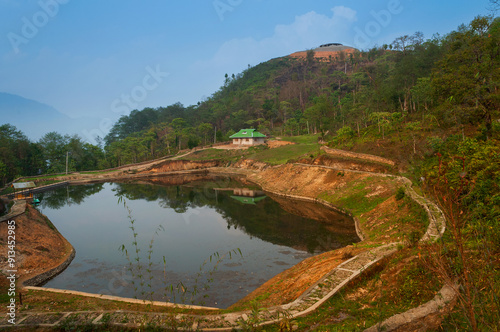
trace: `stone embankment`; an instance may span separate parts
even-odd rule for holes
[[[443,317],[449,314],[452,309],[455,305],[457,301],[458,285],[445,285],[434,298],[434,299],[418,307],[397,315],[391,317],[365,330],[365,332],[377,332],[381,331],[394,332],[420,331],[435,330],[439,328]]]
[[[218,167],[223,164],[218,160],[200,161],[176,160],[168,160],[156,164],[149,167],[145,169],[140,172],[142,174],[154,175],[160,173],[165,173],[169,172],[190,170],[203,169],[214,167]]]
[[[71,244],[59,233],[47,218],[28,204],[23,200],[17,200],[13,208],[18,208],[16,213],[7,217],[9,221],[11,220],[15,221],[15,259],[19,285],[38,285],[42,284],[64,270],[74,258],[75,251]],[[0,270],[5,273],[11,269],[6,260],[0,262]],[[0,223],[0,234],[7,234],[8,227],[7,223]],[[0,239],[0,247],[6,249],[6,238]]]
[[[0,218],[0,223],[3,222],[13,219],[24,213],[26,208],[26,201],[24,200],[17,200],[19,201],[14,201],[14,203],[9,212],[5,215],[1,217]]]
[[[353,152],[335,149],[329,148],[325,146],[322,146],[321,149],[331,156],[343,157],[347,158],[351,158],[368,161],[384,164],[391,166],[395,166],[396,164],[395,162],[389,159],[377,156],[366,154],[357,153]]]

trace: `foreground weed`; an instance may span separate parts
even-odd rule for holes
[[[297,323],[294,319],[293,321],[293,316],[290,312],[286,311],[278,311],[276,315],[276,320],[278,320],[278,326],[279,332],[290,332],[296,330],[298,327]]]
[[[263,328],[259,325],[263,322],[263,318],[261,314],[265,309],[264,309],[260,307],[259,306],[258,302],[254,301],[251,302],[252,309],[248,316],[246,320],[242,318],[238,319],[238,324],[241,330],[247,332],[261,331],[262,329]]]
[[[167,283],[167,258],[163,255],[163,296],[167,301],[176,302],[179,300],[183,303],[197,304],[204,305],[204,300],[200,300],[196,302],[200,295],[204,299],[208,297],[206,293],[210,288],[210,284],[214,281],[214,275],[218,269],[219,265],[227,258],[231,259],[235,256],[243,257],[241,250],[238,248],[221,255],[218,251],[214,253],[202,263],[196,275],[193,286],[189,287],[182,281],[178,282],[177,285]],[[119,248],[126,257],[128,264],[127,269],[132,276],[132,285],[134,288],[135,298],[141,297],[143,299],[154,302],[155,290],[152,284],[154,278],[153,269],[153,251],[155,236],[159,235],[159,232],[166,230],[160,224],[157,228],[149,243],[147,253],[147,261],[146,265],[141,261],[140,248],[138,241],[138,234],[135,227],[135,220],[132,215],[132,212],[124,199],[120,197],[118,203],[122,203],[127,211],[130,228],[133,237],[132,244],[132,255],[123,243]],[[208,270],[205,269],[210,264],[214,265]]]
[[[163,256],[164,272],[164,281],[165,285],[164,290],[164,297],[170,300],[169,293],[172,298],[172,302],[176,302],[177,296],[179,296],[182,303],[187,303],[205,305],[204,299],[196,302],[196,298],[201,292],[204,293],[201,298],[205,299],[209,296],[205,293],[210,289],[210,284],[214,281],[213,277],[214,273],[218,270],[218,266],[223,262],[225,258],[229,257],[230,260],[235,255],[243,257],[242,253],[240,249],[235,249],[221,255],[217,252],[214,253],[200,265],[199,271],[198,271],[194,280],[194,285],[190,288],[186,286],[183,282],[179,282],[176,286],[171,285],[167,285],[167,280],[166,267],[167,265],[165,256]],[[209,270],[205,272],[205,267],[210,263],[214,263],[213,267]],[[203,282],[200,290],[199,286],[200,282]]]

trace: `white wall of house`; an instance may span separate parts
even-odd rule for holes
[[[265,144],[265,138],[235,138],[237,139],[233,139],[233,144],[236,145],[256,145]]]

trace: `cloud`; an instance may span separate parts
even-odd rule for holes
[[[342,6],[333,7],[331,16],[317,13],[312,11],[296,17],[292,23],[285,25],[277,25],[271,36],[258,40],[252,37],[239,38],[230,40],[221,45],[221,46],[211,59],[195,62],[190,68],[192,76],[195,72],[199,78],[195,83],[191,82],[192,89],[201,91],[200,97],[203,94],[212,93],[218,86],[222,85],[224,73],[238,73],[245,69],[248,64],[255,65],[273,58],[287,55],[297,51],[301,51],[317,47],[322,44],[332,42],[346,43],[345,40],[352,40],[352,26],[356,19],[356,11],[350,8]]]
[[[348,7],[340,6],[332,8],[332,16],[323,15],[312,11],[296,17],[293,23],[286,25],[277,25],[272,36],[259,40],[249,37],[229,40],[222,45],[212,59],[205,61],[199,61],[193,66],[198,70],[204,68],[229,68],[237,66],[245,68],[246,64],[255,64],[275,57],[284,56],[297,51],[301,51],[319,46],[321,44],[331,42],[341,42],[347,39],[347,34],[350,34],[351,26],[356,20],[356,12]]]

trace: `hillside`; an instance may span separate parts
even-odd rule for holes
[[[365,51],[344,52],[334,57],[316,57],[313,51],[306,52],[306,57],[283,57],[264,62],[237,75],[226,75],[223,86],[210,97],[192,106],[177,104],[164,107],[135,110],[115,123],[103,146],[84,145],[79,139],[50,135],[37,143],[30,142],[22,133],[9,126],[0,126],[0,177],[5,183],[20,175],[34,175],[38,173],[63,172],[65,152],[72,151],[70,171],[114,167],[164,157],[185,150],[227,140],[230,135],[242,128],[255,128],[268,135],[299,143],[274,149],[258,147],[242,151],[216,151],[209,149],[194,154],[190,157],[238,167],[258,163],[261,169],[270,165],[288,168],[294,163],[327,165],[331,163],[349,164],[349,160],[330,160],[322,155],[320,144],[333,148],[376,155],[395,161],[395,167],[372,166],[384,172],[403,175],[412,180],[415,189],[438,203],[448,218],[447,233],[439,244],[426,246],[414,245],[405,259],[419,265],[401,280],[401,291],[408,291],[406,299],[411,302],[420,290],[414,280],[424,284],[439,282],[450,285],[456,279],[461,286],[459,304],[445,323],[443,330],[498,330],[500,287],[500,25],[500,18],[479,17],[445,36],[426,39],[419,33],[399,37],[391,44]],[[406,196],[405,190],[394,188],[395,204]],[[369,284],[372,289],[379,289],[380,275],[375,273]],[[351,299],[362,296],[362,285],[359,294],[351,294]],[[389,301],[397,301],[401,296],[393,295]],[[356,208],[358,202],[354,199],[351,208]],[[329,321],[331,315],[325,314],[324,320]],[[336,172],[335,176],[343,177],[343,172]]]
[[[442,244],[432,248],[421,248],[416,254],[425,268],[446,283],[457,279],[462,286],[460,304],[445,324],[446,328],[476,330],[486,327],[498,328],[498,319],[500,235],[500,156],[500,86],[500,19],[480,17],[445,36],[426,40],[420,33],[397,38],[392,44],[366,51],[320,60],[313,56],[277,58],[248,69],[235,77],[227,75],[223,86],[208,99],[184,110],[177,104],[177,114],[167,110],[147,110],[151,114],[160,114],[164,117],[152,127],[147,125],[135,132],[127,132],[127,122],[137,123],[138,116],[132,116],[115,126],[107,142],[108,151],[112,154],[118,141],[125,143],[130,135],[138,139],[146,134],[165,138],[154,148],[180,149],[210,142],[216,128],[218,141],[222,141],[240,128],[253,127],[266,134],[282,137],[318,133],[330,147],[373,154],[395,160],[399,171],[410,177],[425,195],[433,197],[443,209],[448,219],[448,231]],[[420,269],[412,279],[427,278]],[[414,290],[409,280],[405,287]]]
[[[273,59],[232,75],[227,74],[220,89],[196,105],[186,106],[179,103],[163,107],[135,110],[118,120],[104,139],[97,143],[101,146],[88,145],[81,139],[49,135],[26,151],[10,145],[24,135],[15,128],[3,127],[1,135],[8,149],[0,154],[0,159],[9,169],[2,174],[5,180],[11,180],[16,174],[33,175],[39,172],[62,172],[65,167],[62,156],[69,150],[79,158],[68,167],[74,170],[83,170],[89,167],[107,168],[153,159],[185,149],[227,140],[230,135],[243,128],[254,128],[270,136],[289,136],[319,133],[330,145],[394,158],[407,166],[433,152],[427,140],[431,137],[442,139],[450,135],[474,136],[478,131],[486,138],[494,136],[499,107],[498,86],[499,78],[498,67],[498,19],[480,17],[445,36],[427,39],[420,33],[398,37],[392,44],[361,51],[337,45],[327,45],[307,52],[305,57],[290,56]],[[21,160],[26,153],[33,157],[29,159],[30,167],[25,167],[26,159]],[[33,116],[41,124],[43,120]],[[326,57],[332,51],[338,52]]]

